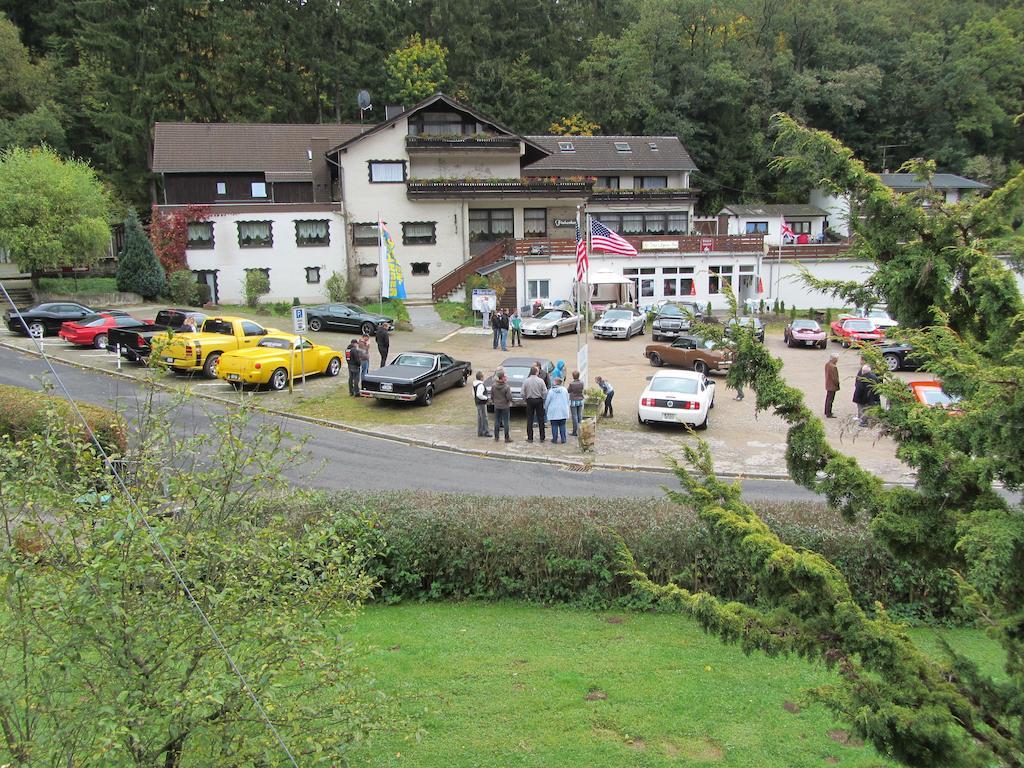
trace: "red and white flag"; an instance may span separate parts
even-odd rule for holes
[[[689,294],[691,296],[697,296],[696,283],[695,278],[690,280],[691,284]]]
[[[585,238],[583,238],[577,223],[576,232],[576,246],[577,268],[577,282],[583,281],[589,266],[586,242]]]
[[[591,247],[593,251],[600,251],[632,257],[637,255],[637,250],[625,239],[597,220],[591,220]]]
[[[783,218],[781,221],[781,235],[783,238],[788,237],[795,239],[795,233],[792,229]]]

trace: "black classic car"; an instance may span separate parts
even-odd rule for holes
[[[416,401],[425,406],[430,405],[435,394],[454,386],[465,386],[472,372],[471,362],[458,361],[443,353],[422,351],[412,351],[400,354],[388,365],[364,375],[362,381],[361,396],[404,401]]]
[[[99,311],[74,302],[49,302],[39,304],[28,309],[21,310],[21,320],[11,309],[5,314],[5,323],[10,331],[17,334],[26,335],[26,325],[29,336],[40,338],[44,336],[57,334],[64,322],[80,320]],[[127,313],[118,311],[111,311],[106,314],[123,315]]]
[[[909,344],[903,343],[891,342],[882,344],[878,349],[882,356],[887,368],[890,371],[907,370],[917,370],[919,367],[919,361],[913,357],[914,348]]]
[[[309,307],[306,310],[308,330],[315,332],[323,330],[336,331],[343,331],[373,335],[379,325],[386,322],[393,325],[393,319],[379,314],[368,312],[357,305],[348,303],[333,303]]]

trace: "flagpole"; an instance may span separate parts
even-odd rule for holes
[[[591,293],[589,289],[589,270],[590,258],[593,254],[592,247],[592,220],[591,215],[588,211],[585,215],[586,229],[587,255],[587,261],[585,273],[586,317],[586,333],[589,342],[591,314]]]
[[[383,223],[378,210],[378,254],[379,266],[381,278],[379,284],[380,303],[383,306],[385,295],[384,282],[386,274],[390,283],[390,275],[385,254],[385,248],[383,238]]]
[[[580,313],[581,301],[580,293],[581,283],[578,265],[578,261],[579,257],[577,253],[576,278],[576,305],[578,317]],[[579,355],[583,341],[581,337],[582,326],[582,320],[580,320],[581,326],[577,328],[577,362],[579,359]],[[576,221],[577,227],[577,232],[581,232],[581,221],[583,205],[578,205]]]

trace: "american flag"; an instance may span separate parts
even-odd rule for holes
[[[781,224],[781,235],[784,239],[786,237],[795,238],[795,234],[793,230],[783,218]]]
[[[576,228],[576,245],[577,267],[577,282],[582,282],[589,267],[589,263],[585,238],[582,237],[578,222]]]
[[[637,250],[627,241],[622,237],[597,220],[591,220],[591,248],[595,251],[599,250],[611,253],[627,256],[637,256]]]

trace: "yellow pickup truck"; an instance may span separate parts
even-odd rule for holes
[[[276,329],[268,329],[250,320],[237,317],[211,317],[206,319],[199,332],[175,334],[159,352],[159,362],[173,371],[183,373],[202,371],[207,378],[216,379],[218,358],[225,352],[253,348],[269,333],[282,333]]]

